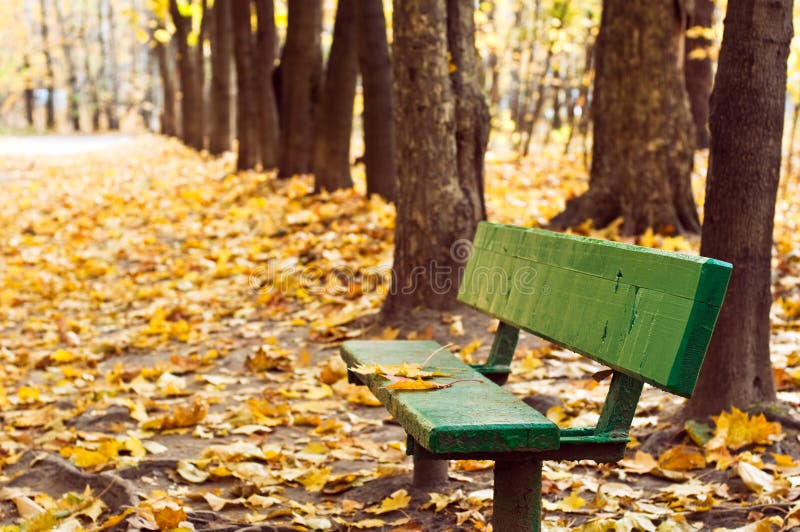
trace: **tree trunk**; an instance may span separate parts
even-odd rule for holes
[[[91,116],[92,131],[98,131],[100,127],[100,96],[98,86],[101,72],[93,73],[91,66],[90,54],[89,51],[91,46],[89,40],[90,37],[87,29],[88,25],[88,15],[82,10],[81,21],[79,25],[79,35],[82,45],[84,51],[83,56],[83,65],[85,82],[88,86],[88,99]]]
[[[25,86],[24,91],[25,113],[26,121],[29,128],[33,128],[34,124],[34,84],[31,75],[31,67],[28,54],[23,55],[23,62],[24,80]]]
[[[206,65],[204,49],[204,42],[208,32],[208,22],[210,17],[208,10],[207,0],[202,0],[199,4],[201,21],[198,38],[198,42],[194,48],[195,55],[194,59],[195,81],[196,82],[194,86],[195,92],[194,98],[197,103],[195,114],[196,126],[198,130],[198,145],[194,147],[199,150],[205,148],[206,126]]]
[[[531,70],[536,48],[541,0],[535,0],[534,4],[531,31],[528,33],[529,37],[526,41],[529,52],[524,55],[523,48],[523,18],[525,6],[525,2],[514,2],[514,31],[508,33],[515,37],[513,48],[511,48],[511,60],[516,64],[522,60],[520,67],[511,69],[511,87],[510,91],[511,97],[511,117],[515,124],[515,130],[520,131],[522,126],[523,110],[527,96],[525,92],[526,81],[529,75],[527,71]],[[507,44],[506,49],[510,48]]]
[[[280,118],[279,177],[289,177],[296,174],[311,173],[313,162],[314,117],[319,98],[321,75],[321,34],[322,0],[288,0],[288,22],[287,35],[281,60],[282,92]]]
[[[685,84],[688,92],[691,111],[696,134],[696,148],[701,149],[709,148],[709,131],[708,127],[709,105],[709,99],[712,83],[712,64],[710,53],[714,6],[714,0],[695,0],[694,12],[690,13],[686,35],[686,53],[684,67]]]
[[[156,55],[163,94],[163,108],[160,115],[161,133],[168,136],[177,136],[177,123],[175,114],[176,106],[175,82],[169,59],[168,43],[165,43],[155,40],[155,44],[154,51]],[[153,31],[165,30],[164,24],[164,20],[157,20],[155,30]]]
[[[620,215],[624,220],[622,230],[626,234],[639,234],[650,228],[663,233],[699,231],[699,222],[691,191],[690,177],[693,153],[693,136],[688,101],[678,60],[678,37],[682,30],[672,0],[604,0],[596,51],[596,74],[592,105],[594,140],[589,191],[577,198],[569,200],[565,210],[551,221],[552,227],[561,229],[577,225],[590,218],[596,227],[604,227]]]
[[[108,38],[105,43],[108,48],[107,52],[104,52],[104,57],[107,64],[105,69],[108,74],[108,87],[109,93],[105,103],[105,113],[107,117],[108,127],[111,130],[119,130],[119,116],[118,112],[119,100],[119,81],[116,46],[116,21],[113,6],[113,2],[107,1]]]
[[[500,67],[496,42],[489,45],[489,56],[487,60],[487,66],[489,83],[488,90],[490,106],[491,110],[496,110],[500,100]],[[489,9],[487,15],[489,31],[497,34],[496,11],[496,2],[492,1],[489,5]]]
[[[773,222],[780,169],[785,100],[787,60],[792,33],[792,0],[742,0],[728,4],[710,115],[711,147],[701,254],[732,262],[734,268],[727,293],[694,394],[683,412],[689,417],[706,416],[734,406],[741,407],[772,401],[776,397],[769,352],[771,295],[770,286]]]
[[[255,168],[258,161],[258,133],[256,119],[253,112],[257,104],[257,97],[254,85],[253,60],[253,36],[251,26],[250,0],[230,0],[231,11],[234,33],[234,48],[237,84],[236,106],[237,110],[237,130],[238,146],[237,169],[242,170]]]
[[[391,316],[401,314],[417,306],[440,309],[453,307],[469,244],[482,213],[477,172],[480,135],[464,115],[465,110],[479,107],[470,97],[473,83],[477,83],[477,73],[467,71],[474,63],[474,49],[469,44],[473,40],[471,18],[461,10],[471,10],[471,6],[460,6],[440,0],[394,0],[394,40],[395,118],[397,138],[397,212],[394,263],[391,288],[383,307],[384,314]],[[448,37],[453,48],[449,50],[456,67],[451,78],[448,57]],[[467,170],[463,176],[458,171]]]
[[[231,149],[231,62],[233,55],[233,27],[230,9],[224,3],[215,3],[213,10],[215,21],[211,38],[212,77],[211,82],[211,128],[209,142],[209,152],[214,155],[219,155]]]
[[[184,143],[196,149],[202,149],[202,132],[198,118],[201,108],[201,102],[196,99],[198,93],[196,89],[199,78],[196,74],[195,59],[187,39],[191,29],[191,19],[181,16],[178,5],[176,0],[169,0],[169,7],[175,30],[174,38],[177,44],[177,60],[181,97],[180,107],[181,113],[180,119],[181,123],[180,136]]]
[[[484,200],[484,157],[488,141],[490,117],[478,77],[479,59],[475,45],[474,8],[468,3],[458,0],[447,0],[447,33],[448,47],[452,62],[456,67],[450,75],[456,103],[456,128],[455,133],[457,153],[457,170],[459,183],[468,206],[469,218],[476,221],[485,219],[486,215]]]
[[[278,115],[278,109],[273,88],[273,76],[276,54],[276,43],[277,37],[274,16],[274,0],[255,0],[258,23],[258,27],[256,35],[255,64],[255,72],[257,77],[259,114],[258,138],[260,147],[262,167],[267,168],[277,168],[278,160],[279,130]]]
[[[555,39],[551,39],[548,43],[548,46],[542,70],[539,76],[536,92],[536,102],[532,110],[528,113],[528,102],[525,103],[523,109],[524,113],[520,121],[525,126],[520,135],[520,145],[517,150],[524,158],[528,155],[530,150],[530,146],[533,136],[534,129],[543,109],[545,96],[545,84],[554,52]],[[533,95],[532,86],[527,85],[526,90],[527,94]]]
[[[41,16],[41,34],[46,72],[46,88],[47,92],[46,109],[46,127],[49,131],[55,128],[55,103],[54,99],[55,83],[52,57],[49,40],[49,28],[47,22],[47,12],[45,0],[40,0],[39,4]]]
[[[326,71],[319,119],[316,125],[317,135],[314,161],[315,191],[332,190],[352,187],[353,183],[350,173],[350,143],[352,134],[353,108],[358,70],[356,34],[356,20],[355,5],[359,0],[339,0],[337,8],[333,39]]]
[[[394,121],[389,118],[393,116],[392,64],[390,56],[382,1],[356,1],[358,52],[364,102],[363,121],[365,153],[364,158],[368,195],[379,194],[389,201],[395,201],[396,178],[395,141]]]
[[[60,4],[59,0],[54,0],[53,6],[56,14],[56,20],[60,28],[62,37],[61,43],[68,75],[69,95],[68,110],[69,120],[74,131],[80,131],[80,90],[78,84],[77,69],[73,52],[73,37],[72,32],[67,30],[67,25]]]

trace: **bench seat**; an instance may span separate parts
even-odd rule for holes
[[[425,367],[425,371],[440,371],[448,376],[429,379],[433,382],[444,384],[457,380],[466,380],[447,388],[421,391],[393,390],[383,387],[392,382],[376,374],[355,374],[356,378],[368,387],[416,442],[432,453],[478,453],[555,450],[559,447],[560,430],[553,422],[444,349],[433,356]],[[348,341],[342,347],[342,356],[350,369],[363,364],[396,365],[404,363],[423,363],[427,357],[442,346],[433,341],[409,341]]]

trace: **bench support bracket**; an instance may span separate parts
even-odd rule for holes
[[[541,525],[541,493],[542,461],[537,459],[521,461],[495,461],[494,473],[493,530],[507,532],[539,532]]]

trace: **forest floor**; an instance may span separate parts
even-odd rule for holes
[[[355,167],[358,190],[313,196],[309,177],[278,181],[270,173],[232,173],[232,156],[211,160],[162,137],[139,136],[83,149],[49,152],[9,149],[8,139],[0,139],[3,156],[0,222],[0,414],[5,429],[0,437],[0,520],[8,530],[333,530],[454,531],[491,530],[491,461],[453,461],[450,484],[436,492],[414,492],[403,433],[365,389],[347,384],[336,346],[347,338],[435,338],[471,362],[486,356],[495,324],[473,312],[415,314],[402,323],[377,324],[382,291],[359,282],[359,273],[391,265],[394,207],[363,196],[362,167]],[[545,530],[767,530],[800,526],[800,443],[796,426],[733,411],[687,431],[669,421],[683,400],[647,387],[640,404],[628,457],[619,464],[545,463]],[[607,385],[591,379],[600,366],[527,336],[521,340],[508,389],[529,400],[562,426],[584,426],[596,422]],[[542,224],[587,184],[581,163],[547,153],[519,164],[490,157],[486,171],[489,219],[525,226]],[[778,209],[774,271],[773,361],[781,398],[792,417],[800,406],[800,242],[797,181],[783,186]],[[635,243],[696,253],[698,239],[645,234]],[[581,232],[619,240],[615,227],[597,232],[586,226]],[[702,191],[701,159],[695,188]]]

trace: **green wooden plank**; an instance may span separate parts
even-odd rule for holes
[[[479,224],[473,247],[524,258],[537,263],[549,264],[613,280],[619,278],[629,284],[662,291],[683,297],[705,301],[713,305],[719,305],[723,299],[731,266],[725,262],[707,258],[580,236],[483,222]],[[706,267],[702,286],[698,286],[703,268]]]
[[[680,395],[691,396],[719,308],[718,302],[725,289],[731,266],[724,262],[584,238],[482,223],[460,288],[459,299],[464,303],[557,344],[585,355],[622,372]],[[541,253],[523,247],[541,245]]]
[[[472,379],[467,382],[458,382],[449,388],[426,391],[407,391],[389,390],[383,387],[390,381],[375,375],[355,375],[362,380],[411,436],[424,447],[434,453],[557,449],[559,445],[559,428],[545,417],[502,388],[496,385],[447,351],[441,351],[432,358],[426,369],[444,372],[450,376],[435,378],[434,382],[445,383],[463,379]],[[421,363],[440,346],[434,341],[348,341],[342,345],[341,356],[350,368],[364,364],[381,364]]]

